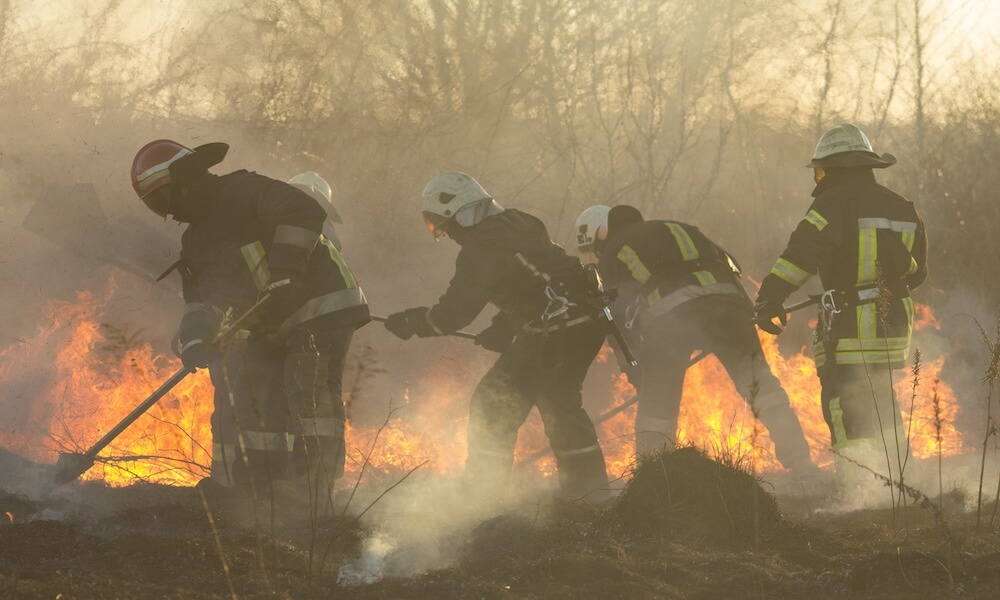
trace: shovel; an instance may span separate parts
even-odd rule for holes
[[[115,439],[135,421],[169,392],[188,375],[195,370],[184,366],[163,383],[148,397],[84,453],[60,453],[56,465],[56,471],[53,477],[56,484],[62,485],[73,481],[92,467],[96,459],[97,454]],[[265,295],[225,329],[218,334],[213,342],[214,345],[228,337],[230,333],[237,331],[246,320],[270,299],[270,295]]]

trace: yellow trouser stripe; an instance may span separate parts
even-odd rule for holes
[[[841,400],[839,396],[831,399],[829,407],[833,432],[832,446],[835,450],[847,441],[846,431],[843,420],[843,411],[841,407]]]

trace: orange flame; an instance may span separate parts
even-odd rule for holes
[[[181,366],[176,358],[156,354],[148,343],[117,345],[96,324],[114,291],[114,281],[100,300],[89,292],[79,292],[75,302],[54,301],[42,310],[42,326],[32,339],[0,351],[0,381],[10,383],[23,365],[41,362],[56,348],[52,379],[26,408],[25,427],[0,432],[0,445],[30,458],[51,463],[59,451],[80,452],[100,437]],[[402,406],[390,407],[389,418],[380,427],[347,426],[347,476],[373,471],[397,476],[419,466],[437,473],[454,475],[461,471],[466,453],[467,402],[475,382],[461,380],[444,368],[431,370],[416,402],[407,395]],[[103,452],[105,460],[83,477],[122,486],[138,480],[191,485],[209,473],[211,438],[209,423],[213,399],[211,384],[204,370],[188,377]],[[780,470],[767,430],[755,420],[716,359],[710,356],[689,369],[684,388],[678,434],[679,441],[733,456],[753,456],[757,470]],[[951,387],[939,378],[945,357],[938,357],[923,364],[921,385],[913,395],[911,382],[903,376],[895,386],[906,423],[912,424],[911,443],[915,457],[936,456],[938,441],[932,410],[935,389],[941,410],[941,444],[943,455],[967,452],[954,425],[959,405]],[[781,355],[773,336],[760,336],[769,364],[781,381],[802,424],[814,461],[821,466],[830,465],[829,434],[818,404],[820,388],[812,359],[803,351],[787,358]],[[600,424],[599,431],[611,476],[625,475],[634,459],[632,427],[636,407],[632,406]],[[518,458],[539,455],[548,446],[540,419],[534,413],[519,434]],[[634,391],[624,377],[615,374],[612,409],[634,398]],[[545,477],[555,473],[554,460],[548,455],[532,462],[533,469]],[[918,305],[919,326],[940,327],[929,308]],[[598,361],[609,360],[605,349]]]

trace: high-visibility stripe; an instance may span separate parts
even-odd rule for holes
[[[635,280],[640,283],[645,283],[651,278],[651,273],[641,260],[635,250],[626,245],[622,247],[617,256],[618,260],[622,262],[629,270]]]
[[[737,284],[730,282],[725,282],[707,286],[691,284],[671,292],[655,303],[650,303],[643,313],[652,318],[662,316],[682,304],[695,298],[712,295],[732,295],[743,296],[744,292]]]
[[[858,266],[857,285],[868,284],[875,282],[876,272],[877,244],[877,233],[875,228],[863,228],[859,229]]]
[[[905,362],[909,354],[910,342],[909,337],[895,337],[893,338],[877,338],[869,339],[847,338],[838,340],[835,354],[836,364],[874,364],[897,363]]]
[[[914,302],[911,296],[906,296],[903,300],[904,309],[906,313],[908,326],[908,330],[912,331],[915,315]]]
[[[699,258],[699,253],[693,241],[689,235],[681,225],[674,223],[666,223],[676,241],[682,257],[684,261],[694,260]]]
[[[558,457],[576,456],[600,451],[599,445],[596,444],[578,449],[560,450],[553,449],[553,454]]]
[[[248,450],[284,452],[288,450],[288,446],[286,433],[282,432],[275,432],[253,431],[245,430],[241,432],[244,447]]]
[[[783,258],[778,258],[770,273],[791,284],[796,287],[800,287],[812,274],[791,262]]]
[[[635,418],[634,429],[638,432],[651,432],[664,433],[673,436],[676,432],[677,424],[677,420],[664,419],[646,416],[638,413]]]
[[[213,460],[221,460],[224,455],[227,462],[231,462],[235,458],[236,446],[237,445],[228,443],[213,442],[212,447],[212,454]]]
[[[491,450],[479,447],[470,447],[468,451],[470,455],[476,454],[483,455],[495,458],[508,459],[513,459],[513,451],[495,450]]]
[[[891,350],[905,348],[909,346],[910,342],[910,338],[905,336],[900,337],[876,338],[842,338],[837,341],[837,350],[854,351],[870,351],[874,352],[883,351],[887,348]]]
[[[283,333],[296,326],[319,316],[348,308],[367,305],[367,300],[361,288],[353,287],[310,299],[305,303],[282,324],[279,331]]]
[[[804,218],[805,221],[815,226],[818,231],[822,231],[828,224],[828,222],[820,213],[815,210],[810,210]]]
[[[320,234],[309,229],[291,225],[280,225],[275,228],[272,244],[284,244],[291,245],[302,248],[311,253],[319,241]]]
[[[694,273],[694,275],[698,281],[702,286],[707,286],[714,285],[718,283],[716,277],[711,272],[707,271],[699,271]]]
[[[903,232],[901,235],[902,240],[908,251],[912,252],[916,237],[915,232]]]
[[[914,274],[919,270],[919,266],[914,258],[911,256],[910,266],[906,273],[907,275]]]
[[[303,436],[317,436],[343,438],[345,425],[343,420],[331,417],[327,418],[304,418],[300,419],[300,425]]]
[[[832,447],[835,449],[847,441],[847,436],[843,418],[844,414],[841,405],[841,397],[835,397],[830,400],[829,406],[832,429]]]
[[[825,365],[826,359],[825,344],[822,342],[818,342],[813,344],[814,361],[817,368],[821,367]]]
[[[876,303],[866,303],[856,307],[857,320],[858,324],[858,336],[862,339],[871,339],[877,337],[876,318]]]
[[[357,288],[358,284],[351,270],[347,265],[340,252],[330,240],[324,236],[320,236],[320,243],[327,248],[331,258],[338,266],[341,276],[345,283],[346,287],[351,288]]]
[[[248,268],[251,274],[254,284],[258,291],[263,291],[266,287],[270,279],[270,273],[266,258],[266,253],[262,244],[259,240],[241,247],[241,251]]]
[[[889,230],[900,233],[906,233],[911,234],[915,233],[917,226],[916,222],[902,221],[898,221],[882,218],[858,218],[858,225],[859,229],[878,229]]]

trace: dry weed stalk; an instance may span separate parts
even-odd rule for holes
[[[939,498],[939,509],[943,510],[943,487],[942,466],[943,438],[942,433],[943,421],[940,396],[938,392],[938,386],[941,379],[935,378],[932,396],[932,402],[936,444],[937,448],[938,468]]]
[[[834,451],[839,457],[870,473],[878,480],[882,481],[885,485],[896,487],[901,495],[904,495],[913,500],[916,506],[931,511],[935,521],[943,534],[948,544],[948,550],[947,554],[949,565],[945,567],[950,579],[952,571],[956,567],[960,572],[964,566],[961,552],[962,544],[948,525],[943,512],[933,500],[921,491],[900,481],[893,481],[892,478],[877,472],[865,465],[839,453]]]
[[[979,321],[974,319],[981,332],[982,338],[988,352],[989,359],[987,369],[981,381],[988,384],[988,390],[986,398],[986,424],[982,452],[977,501],[977,512],[976,525],[978,530],[981,524],[983,489],[985,474],[986,455],[990,439],[998,435],[997,424],[992,412],[993,392],[1000,378],[1000,318],[997,318],[995,339],[991,340],[988,334]],[[994,502],[1000,502],[1000,479],[998,479],[997,494]],[[991,520],[991,527],[996,513],[996,503]]]

